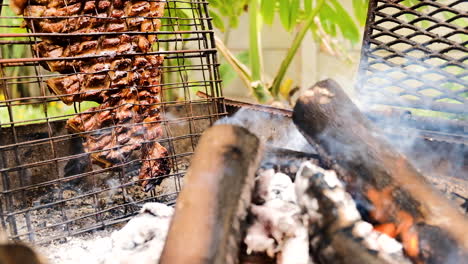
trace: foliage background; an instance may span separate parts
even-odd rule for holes
[[[321,36],[311,30],[306,36],[285,76],[285,82],[291,90],[296,87],[300,89],[306,89],[318,80],[326,78],[334,78],[345,87],[351,88],[354,83],[360,56],[360,48],[366,15],[366,10],[361,7],[368,5],[366,1],[340,0],[325,2],[324,6],[319,14],[322,30],[326,32],[328,39],[324,40]],[[273,79],[294,38],[300,26],[288,26],[280,14],[278,9],[275,15],[271,20],[271,25],[264,21],[262,36],[262,46],[265,75]],[[213,8],[214,12],[220,13],[214,15],[214,22],[223,18],[222,22],[217,22],[217,35],[226,43],[228,48],[236,55],[241,62],[249,64],[249,38],[248,34],[250,23],[248,14],[240,12],[241,16],[237,18],[233,15],[232,19],[228,17],[219,15],[223,13],[220,9]],[[224,78],[224,92],[226,96],[248,101],[255,101],[252,97],[251,93],[226,64],[221,64],[221,72]],[[335,3],[342,8],[337,16]],[[304,14],[295,14],[299,17]],[[355,92],[349,89],[350,94]]]

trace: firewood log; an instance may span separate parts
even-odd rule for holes
[[[0,227],[0,264],[16,264],[20,263],[37,264],[44,264],[46,263],[43,257],[38,255],[34,250],[25,244],[21,243],[14,243],[8,240],[6,235]]]
[[[218,125],[207,130],[202,136],[192,159],[190,167],[184,179],[184,186],[178,198],[174,215],[160,261],[161,264],[184,263],[198,264],[205,263],[225,264],[238,263],[239,259],[239,248],[241,237],[240,223],[247,213],[247,208],[250,204],[252,191],[254,183],[254,174],[258,166],[262,150],[258,138],[243,128],[227,125]]]
[[[403,255],[402,247],[400,243],[386,235],[374,230],[370,223],[362,221],[354,200],[345,190],[343,183],[339,181],[335,172],[326,170],[308,162],[304,162],[298,172],[296,177],[295,188],[298,202],[304,213],[303,219],[308,226],[309,235],[311,239],[311,250],[318,263],[340,263],[347,264],[351,263],[368,264],[408,264],[412,262]]]
[[[435,190],[425,178],[411,164],[405,157],[393,148],[391,144],[382,137],[383,133],[371,124],[336,82],[328,80],[318,83],[304,93],[298,101],[294,109],[293,120],[296,125],[309,142],[316,147],[324,164],[338,172],[339,176],[346,182],[348,191],[357,197],[361,194],[371,205],[369,209],[370,218],[378,224],[395,224],[397,234],[403,242],[406,253],[414,259],[420,259],[426,252],[421,252],[419,242],[424,244],[428,241],[418,241],[422,237],[418,230],[421,224],[436,227],[442,234],[439,240],[434,240],[430,250],[437,251],[439,241],[453,241],[459,253],[468,251],[468,219],[443,196]]]

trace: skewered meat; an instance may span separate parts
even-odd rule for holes
[[[136,86],[147,90],[151,86],[156,86],[160,84],[160,73],[157,68],[162,62],[162,57],[156,56],[136,56],[133,62],[127,58],[113,60],[112,62],[95,63],[88,66],[83,66],[84,73],[49,79],[46,82],[50,89],[56,94],[61,96],[61,100],[67,104],[72,104],[73,102],[90,101],[102,102],[116,91],[120,91],[121,88]],[[154,92],[159,95],[159,90]]]
[[[126,31],[153,32],[159,30],[161,24],[158,18],[163,15],[165,1],[138,1],[118,0],[110,1],[106,0],[81,2],[77,1],[66,2],[59,1],[32,1],[29,6],[20,1],[15,1],[11,4],[24,14],[26,22],[26,26],[34,32],[47,33],[72,33],[68,38],[52,37],[43,37],[43,41],[33,46],[38,57],[53,59],[42,63],[45,68],[51,71],[56,71],[60,73],[77,74],[85,73],[87,75],[99,74],[98,79],[108,80],[100,73],[96,73],[89,69],[89,64],[94,62],[98,56],[106,56],[100,59],[110,63],[115,59],[121,60],[115,56],[126,54],[147,53],[156,39],[156,35],[138,35],[116,34],[104,35],[100,34],[90,35],[90,33],[112,32],[116,33]],[[83,77],[73,76],[69,80],[59,79],[53,79],[47,83],[51,91],[60,95],[67,94],[71,95],[59,97],[68,105],[75,100],[87,100],[86,96],[76,96],[70,97],[76,88],[62,88],[66,83],[75,84]],[[97,87],[92,87],[93,82],[79,81],[80,90],[94,89]],[[160,65],[161,60],[157,60],[152,66]],[[91,100],[96,100],[95,93],[91,93]],[[157,67],[152,67],[155,72]]]
[[[158,117],[159,111],[159,105],[160,101],[158,96],[146,91],[139,91],[128,89],[123,89],[122,91],[109,97],[104,103],[97,107],[93,107],[82,113],[68,120],[67,125],[77,132],[91,131],[107,127],[111,124],[115,124],[115,125],[128,123],[130,121],[136,124],[143,122],[147,117]]]
[[[85,101],[94,101],[102,104],[75,116],[67,121],[70,130],[81,134],[85,139],[84,148],[96,163],[106,167],[126,161],[136,149],[140,148],[143,162],[139,177],[145,190],[150,190],[161,181],[152,178],[170,173],[167,150],[155,141],[163,135],[159,111],[161,73],[159,69],[163,62],[163,57],[148,54],[157,38],[155,34],[145,33],[158,31],[161,25],[159,18],[164,14],[165,1],[113,0],[80,1],[76,0],[14,0],[11,4],[16,13],[25,15],[25,26],[35,33],[70,33],[66,38],[52,35],[43,37],[41,41],[33,46],[37,57],[48,59],[40,62],[45,69],[65,75],[45,80],[50,90],[66,104]],[[146,34],[125,34],[126,31],[141,32]]]
[[[150,190],[155,186],[159,184],[160,180],[149,181],[149,179],[170,173],[170,167],[166,158],[168,154],[166,149],[157,142],[151,142],[163,135],[159,114],[159,107],[160,99],[154,95],[159,93],[159,87],[151,87],[146,90],[138,91],[129,89],[125,89],[118,93],[111,96],[102,104],[76,116],[68,120],[67,124],[69,128],[76,132],[94,131],[92,133],[85,135],[86,141],[84,145],[86,151],[90,153],[94,161],[101,165],[107,167],[125,161],[131,155],[134,150],[142,148],[142,156],[143,164],[141,169],[139,178],[143,180],[142,184],[145,190]]]
[[[162,178],[156,178],[159,176],[168,174],[170,170],[169,160],[166,158],[164,158],[168,156],[167,150],[162,146],[158,142],[146,144],[143,148],[143,152],[142,157],[143,163],[139,177],[139,179],[144,180],[141,185],[144,187],[145,191],[149,191],[162,182]],[[150,180],[155,178],[155,180]]]
[[[146,19],[149,17],[162,17],[164,6],[163,1],[159,2],[153,1],[126,1],[122,2],[118,1],[113,1],[113,9],[110,11],[112,4],[110,1],[102,0],[97,3],[93,1],[81,2],[71,4],[58,8],[41,5],[29,5],[24,8],[23,13],[27,18],[26,21],[27,26],[36,32],[45,33],[78,33],[77,31],[83,29],[91,29],[106,24],[108,28],[105,32],[141,31],[143,32],[159,30],[160,25],[160,20]],[[85,31],[79,33],[88,33]]]

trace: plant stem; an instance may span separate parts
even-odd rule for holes
[[[261,79],[263,68],[262,54],[261,45],[261,34],[259,14],[259,0],[253,0],[249,6],[249,26],[250,24],[249,31],[249,40],[250,56],[252,71],[252,77],[254,81],[262,80]]]
[[[304,24],[300,30],[297,34],[289,50],[278,71],[271,87],[271,94],[275,97],[277,97],[279,93],[281,85],[285,76],[286,72],[298,50],[301,45],[304,38],[309,29],[313,25],[315,16],[317,15],[321,8],[325,0],[318,0],[317,5],[313,11],[309,14],[304,22]]]
[[[253,0],[249,6],[249,20],[250,24],[249,33],[249,44],[251,65],[252,77],[253,82],[251,84],[252,92],[259,102],[264,103],[271,100],[271,96],[265,88],[263,80],[263,60],[261,42],[261,25],[260,4],[260,0]]]
[[[228,44],[231,31],[231,26],[229,24],[229,22],[224,33],[224,38],[223,42],[226,43],[227,46]]]
[[[245,86],[250,88],[253,80],[252,81],[252,76],[250,71],[246,65],[245,65],[236,58],[230,51],[226,46],[221,39],[216,36],[215,37],[216,47],[226,60],[236,72],[239,76],[240,79],[244,82]]]

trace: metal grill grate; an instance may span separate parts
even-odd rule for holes
[[[220,86],[219,74],[211,22],[207,9],[207,0],[166,0],[163,17],[135,16],[122,17],[128,30],[131,24],[149,20],[152,24],[159,20],[162,26],[158,31],[121,30],[116,32],[79,32],[49,33],[42,29],[35,31],[34,24],[25,27],[25,21],[70,21],[84,17],[102,19],[105,28],[113,21],[96,8],[94,13],[86,15],[82,13],[65,16],[19,16],[12,12],[8,2],[2,2],[0,21],[0,83],[1,87],[0,116],[0,168],[0,228],[4,229],[10,238],[41,244],[124,222],[139,209],[138,204],[149,201],[173,203],[181,187],[182,179],[197,141],[203,130],[225,113]],[[154,86],[160,89],[160,102],[144,102],[139,99],[128,106],[138,107],[156,106],[161,116],[155,121],[134,121],[127,127],[138,127],[155,124],[161,127],[162,136],[148,139],[140,144],[120,143],[110,148],[85,151],[86,136],[100,134],[117,135],[126,124],[118,123],[115,111],[109,124],[98,124],[96,129],[82,132],[73,131],[66,127],[67,120],[94,107],[106,104],[100,99],[75,99],[86,93],[80,78],[78,92],[57,94],[48,90],[48,80],[70,76],[103,76],[107,80],[117,74],[117,70],[106,68],[87,73],[76,63],[95,60],[99,62],[121,58],[130,58],[133,63],[144,55],[164,56],[164,63],[155,68],[150,67],[143,70],[153,73],[160,71],[160,83]],[[95,50],[92,54],[56,57],[40,54],[36,45],[45,40],[68,47],[76,40],[82,41],[98,39],[102,50],[102,39],[124,36],[156,37],[147,51],[135,50],[103,54]],[[162,183],[150,192],[144,192],[138,175],[142,163],[147,162],[140,153],[143,148],[156,142],[167,148],[170,172],[163,175],[151,175],[162,179]],[[133,149],[110,166],[96,165],[91,156],[107,151],[119,151],[128,146]],[[159,0],[141,1],[133,0],[73,1],[79,3],[111,4],[111,9],[117,2],[134,4],[160,2]],[[108,86],[105,91],[114,96],[127,88],[139,92],[148,88],[141,85]],[[62,69],[51,71],[55,62],[69,63],[73,71]],[[113,109],[109,108],[92,108],[91,112],[102,113]],[[198,98],[194,95],[198,90],[207,94],[208,98]],[[128,77],[131,71],[138,72],[138,66],[124,72]]]
[[[369,10],[361,61],[359,87],[359,91],[363,98],[369,100],[374,104],[380,104],[410,110],[415,114],[452,119],[466,120],[468,111],[468,81],[467,66],[468,36],[467,31],[468,11],[468,2],[461,0],[370,0]]]

